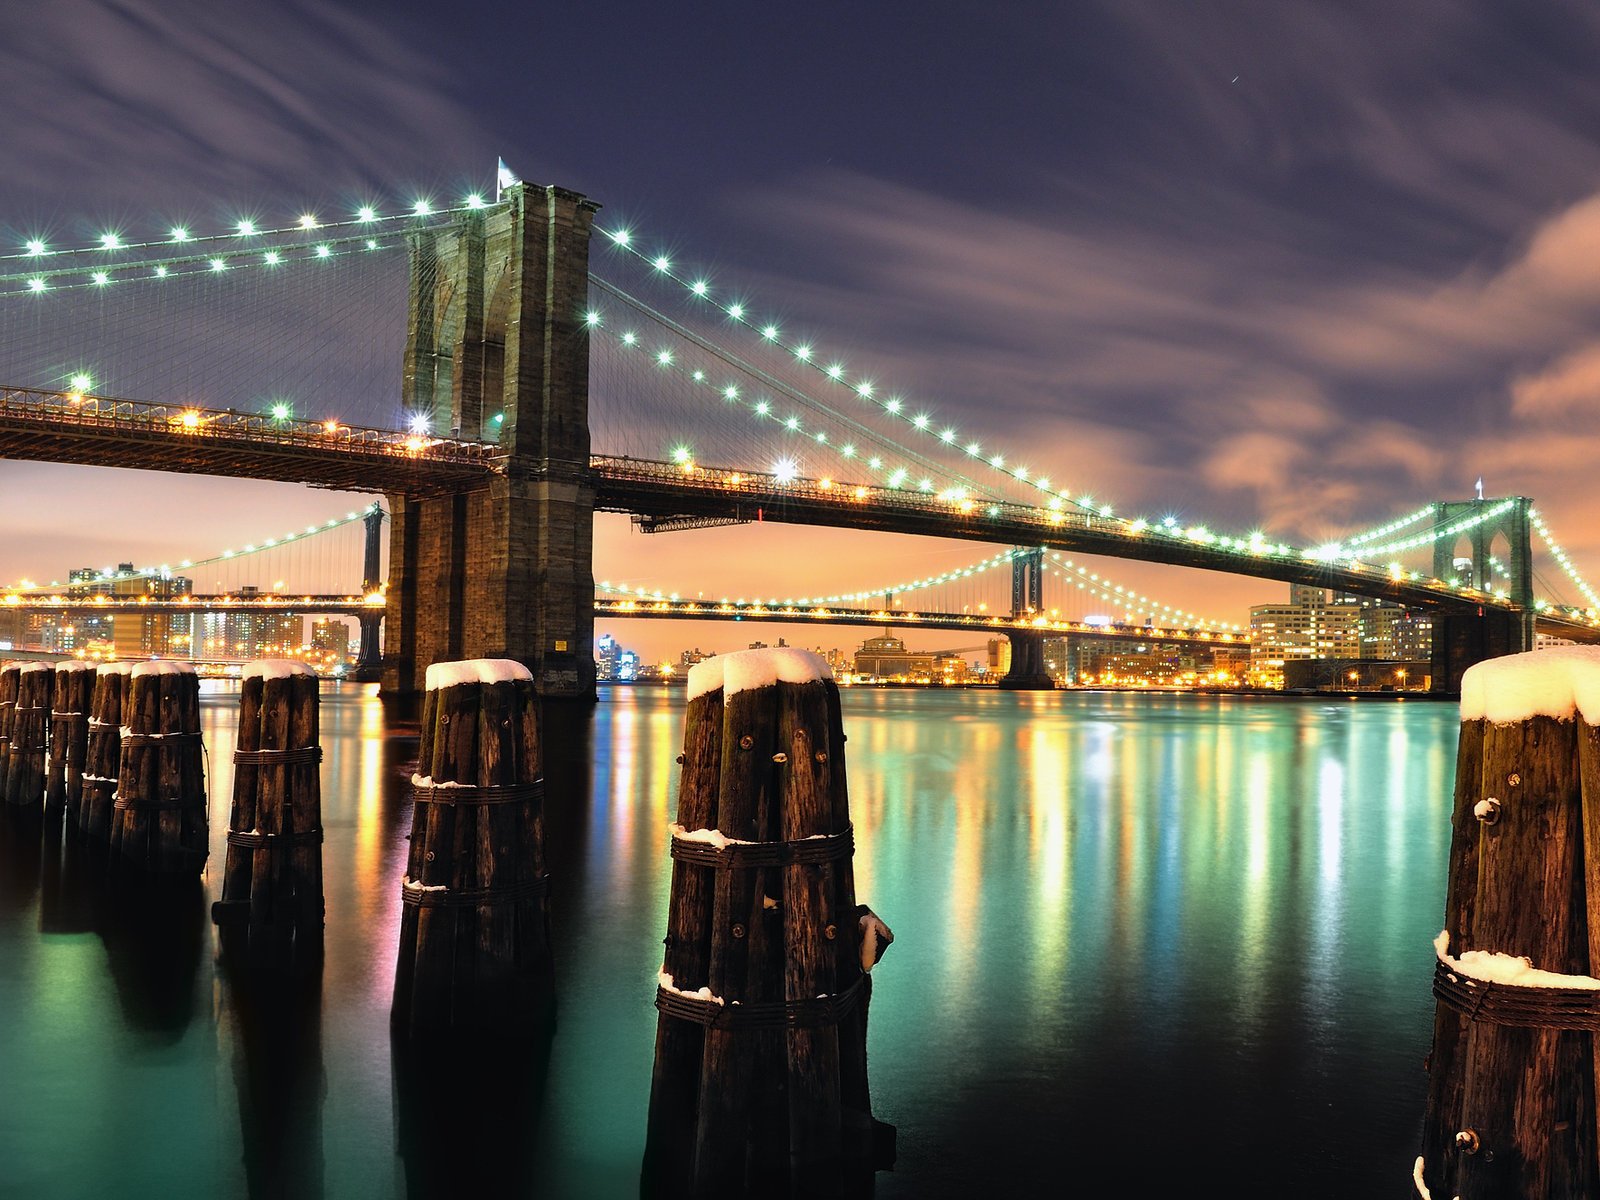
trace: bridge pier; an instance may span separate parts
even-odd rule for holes
[[[358,617],[360,648],[352,678],[357,682],[380,682],[382,677],[382,659],[381,634],[384,614],[381,610],[375,609]],[[363,519],[365,531],[362,592],[364,597],[370,597],[382,590],[384,583],[381,557],[384,511],[374,503]]]
[[[997,683],[1002,690],[1055,690],[1056,683],[1046,670],[1044,652],[1045,635],[1041,632],[1009,630],[1005,632],[1011,647],[1011,658],[1009,670]]]
[[[426,668],[434,662],[481,658],[512,658],[531,669],[541,699],[594,700],[592,551],[594,490],[589,474],[587,289],[590,224],[598,205],[567,189],[517,184],[494,207],[464,216],[456,227],[414,233],[411,248],[411,308],[404,371],[408,407],[461,437],[498,440],[507,458],[486,489],[444,494],[390,495],[391,544],[381,694],[400,707],[414,706],[422,695]]]

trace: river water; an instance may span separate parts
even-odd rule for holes
[[[876,1176],[876,1196],[927,1198],[1053,1193],[1404,1198],[1419,1145],[1432,1017],[1432,943],[1442,920],[1459,711],[1447,701],[844,688],[856,893],[892,926],[895,941],[873,973],[868,1062],[875,1116],[897,1128],[897,1162]],[[391,728],[372,689],[343,684],[322,696],[326,950],[321,966],[283,979],[224,970],[208,908],[220,891],[238,693],[211,684],[203,702],[212,829],[211,859],[201,884],[156,897],[107,888],[99,867],[68,840],[5,821],[0,846],[0,1199],[205,1198],[637,1197],[656,1020],[653,1004],[670,875],[665,828],[675,810],[683,689],[603,687],[597,706],[547,718],[547,812],[559,1015],[544,1050],[496,1067],[497,1087],[467,1065],[421,1094],[393,1064],[388,1023],[410,809],[406,786],[416,742]]]

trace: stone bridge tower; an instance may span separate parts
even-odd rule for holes
[[[1497,536],[1505,537],[1508,561],[1502,564],[1509,581],[1509,599],[1521,609],[1514,613],[1481,608],[1476,616],[1438,613],[1433,618],[1432,678],[1434,691],[1458,692],[1465,668],[1488,658],[1527,651],[1533,648],[1535,616],[1531,540],[1531,499],[1524,497],[1437,502],[1433,507],[1433,528],[1438,529],[1477,517],[1509,500],[1509,508],[1462,531],[1469,542],[1473,585],[1486,590],[1493,587],[1491,549]],[[1434,543],[1433,575],[1442,579],[1453,579],[1456,538],[1441,538]]]
[[[598,205],[568,189],[519,183],[504,189],[495,205],[461,214],[452,225],[410,233],[409,315],[403,366],[404,401],[409,414],[429,418],[432,433],[499,443],[507,455],[505,472],[482,489],[459,493],[390,495],[391,549],[382,692],[402,704],[419,696],[428,664],[465,658],[507,656],[530,667],[542,698],[586,700],[594,698],[592,545],[594,490],[589,475],[587,287],[590,228]]]

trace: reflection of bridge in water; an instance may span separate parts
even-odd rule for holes
[[[341,280],[353,265],[403,248],[405,328],[400,391],[362,423],[261,398],[269,390],[246,380],[249,409],[107,398],[82,379],[49,378],[44,367],[2,372],[26,385],[0,391],[0,457],[269,480],[387,495],[391,515],[386,579],[368,556],[359,595],[284,598],[292,610],[357,616],[364,646],[377,647],[379,619],[365,596],[383,595],[382,661],[363,664],[396,700],[414,698],[432,661],[508,656],[530,664],[545,697],[593,697],[593,617],[619,613],[593,594],[593,514],[628,513],[645,532],[662,533],[737,523],[812,525],[1056,550],[1296,583],[1433,613],[1433,680],[1450,691],[1472,661],[1530,648],[1535,631],[1597,642],[1597,598],[1552,540],[1526,496],[1429,503],[1410,516],[1310,548],[1256,532],[1229,536],[1192,521],[1127,516],[1032,472],[747,312],[745,303],[650,252],[625,228],[597,229],[615,272],[642,271],[641,287],[671,287],[689,311],[674,319],[589,267],[595,203],[562,188],[514,184],[488,202],[320,224],[208,236],[205,254],[161,244],[45,248],[0,279],[0,301],[41,330],[56,298],[83,290],[108,314],[116,296],[160,288],[237,286],[250,304],[299,265],[307,278]],[[1010,638],[1015,686],[1047,686],[1038,649],[1044,636],[1127,636],[1100,628],[1047,629],[1036,561],[1016,564],[1011,616],[983,619],[924,612],[893,617],[836,608],[801,616],[634,610],[629,616],[699,619],[762,619],[980,629]],[[1537,530],[1592,608],[1534,595],[1533,538]],[[141,312],[128,305],[126,327],[97,315],[112,342],[146,344]],[[1138,626],[1139,638],[1214,646],[1218,637]],[[225,304],[219,292],[195,319]],[[155,382],[156,395],[189,392]]]

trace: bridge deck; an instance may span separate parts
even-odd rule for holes
[[[332,422],[321,423],[224,410],[212,410],[23,388],[0,388],[0,458],[295,482],[335,490],[421,494],[468,490],[487,486],[500,451],[493,445],[429,438]]]

